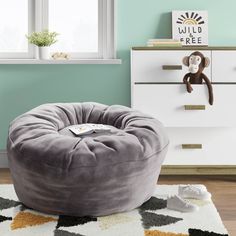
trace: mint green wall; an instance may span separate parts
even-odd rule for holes
[[[130,68],[129,51],[130,47],[139,45],[143,46],[148,38],[161,37],[171,37],[171,16],[170,12],[173,10],[208,10],[209,14],[209,45],[236,45],[236,13],[235,15],[236,4],[235,0],[213,1],[215,0],[200,0],[196,1],[184,0],[117,0],[117,41],[118,57],[122,59],[122,65],[0,65],[0,149],[5,149],[8,125],[11,120],[18,115],[42,103],[55,102],[68,102],[95,101],[107,104],[117,104],[130,105]]]

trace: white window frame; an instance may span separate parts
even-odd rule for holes
[[[23,59],[34,58],[34,49],[33,51],[34,46],[28,43],[28,52],[1,52],[0,54],[0,58],[9,59]],[[35,7],[34,0],[28,0],[28,34],[32,33],[34,31],[35,19],[34,14],[35,16]]]
[[[102,59],[107,61],[111,59],[116,59],[115,24],[115,0],[98,0],[99,13],[98,16],[98,53],[68,53],[71,55],[71,59],[75,60],[79,60],[84,59],[84,63],[85,62],[91,59],[97,60]],[[49,0],[28,0],[28,35],[34,31],[38,32],[48,28]],[[35,61],[25,60],[26,59],[32,59],[34,60],[38,58],[38,51],[36,46],[28,44],[28,53],[13,52],[5,53],[0,53],[0,59],[16,59],[14,64],[21,64],[20,59],[24,59],[24,62],[31,64],[35,63]],[[1,60],[0,64],[9,62]]]

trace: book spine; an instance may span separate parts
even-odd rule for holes
[[[164,44],[168,44],[172,45],[179,44],[181,45],[183,43],[179,42],[146,42],[149,44],[156,44],[160,45]]]
[[[182,47],[182,44],[147,44],[148,47]]]
[[[178,42],[171,43],[169,42],[160,42],[162,43],[158,42],[148,42],[147,44],[161,45],[165,44],[166,45],[182,45],[182,43]]]
[[[147,41],[152,42],[179,42],[179,40],[173,39],[150,39]]]

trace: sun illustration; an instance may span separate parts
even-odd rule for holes
[[[186,12],[186,13],[180,16],[177,21],[178,24],[183,24],[194,25],[198,25],[206,23],[202,20],[202,18],[198,13],[192,12],[191,14],[188,12]]]

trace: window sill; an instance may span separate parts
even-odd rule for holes
[[[120,59],[78,59],[60,60],[48,60],[30,59],[0,59],[0,64],[122,64],[122,60]]]

